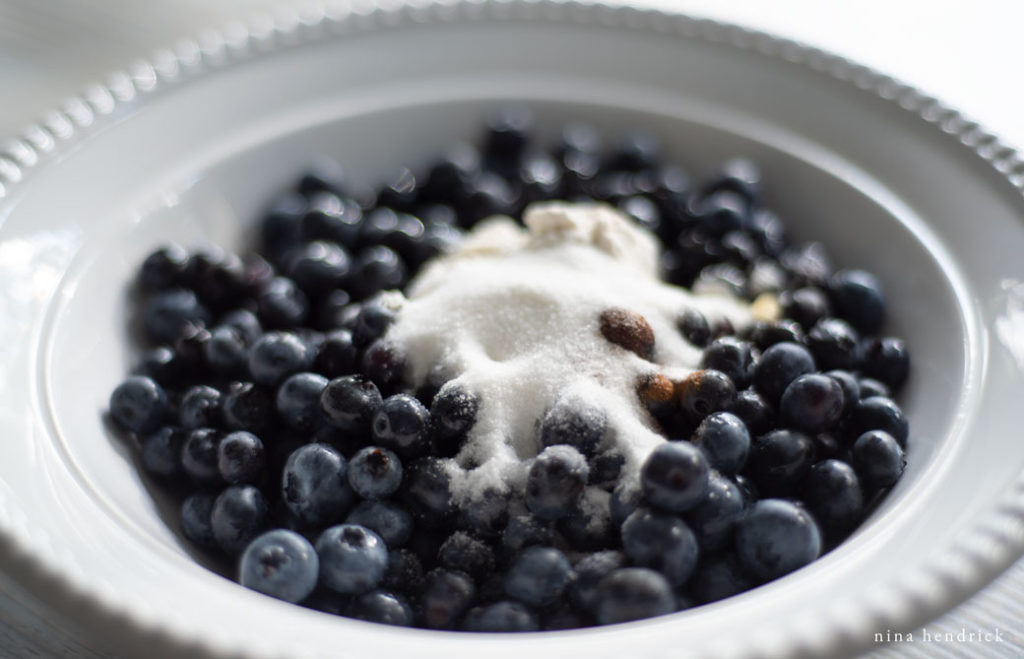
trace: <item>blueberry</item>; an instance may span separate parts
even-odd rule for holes
[[[753,588],[754,584],[743,573],[734,556],[732,554],[725,556],[717,556],[702,562],[688,583],[688,590],[698,603],[708,603],[720,600]]]
[[[181,507],[181,521],[183,533],[187,539],[203,547],[210,548],[217,546],[212,527],[211,516],[215,498],[211,495],[206,493],[197,493],[191,495],[184,500]]]
[[[446,224],[434,224],[425,226],[423,237],[416,247],[416,260],[421,263],[433,257],[452,252],[462,240],[464,236],[463,231],[457,227]]]
[[[838,458],[846,460],[850,457],[846,450],[846,442],[838,433],[832,432],[824,432],[813,435],[814,452],[816,459],[821,460],[832,458]]]
[[[373,420],[383,401],[380,391],[374,383],[363,375],[349,375],[330,380],[320,396],[320,408],[327,422],[334,426],[346,431],[359,434],[369,434]]]
[[[747,389],[738,393],[733,404],[728,410],[742,421],[753,436],[763,434],[775,426],[775,412],[758,392],[753,389]]]
[[[351,295],[344,289],[334,289],[321,296],[319,300],[315,301],[311,321],[314,327],[327,332],[338,329],[351,330],[355,315],[358,311],[358,304],[352,302]]]
[[[642,466],[640,480],[644,495],[651,504],[672,512],[682,512],[693,508],[706,496],[709,476],[708,462],[701,450],[688,442],[677,441],[660,444],[648,456]]]
[[[444,386],[433,399],[430,408],[430,416],[431,422],[430,435],[438,449],[445,455],[455,455],[465,438],[476,421],[479,404],[479,398],[454,382],[453,384]]]
[[[738,416],[729,412],[717,412],[705,418],[698,427],[692,439],[693,444],[701,449],[710,467],[727,474],[732,474],[740,470],[746,462],[750,447],[751,440],[748,428]]]
[[[576,578],[569,588],[568,594],[571,602],[583,610],[589,612],[593,612],[597,609],[599,586],[602,580],[614,571],[625,566],[626,558],[622,552],[609,550],[592,553],[585,556],[575,565]]]
[[[397,253],[390,248],[378,245],[366,248],[358,253],[353,263],[350,280],[350,292],[355,299],[365,299],[380,291],[400,288],[405,281],[406,275],[406,268],[404,263]]]
[[[560,131],[553,149],[554,154],[561,156],[568,151],[578,151],[586,153],[598,153],[601,148],[600,136],[594,128],[588,124],[578,121],[573,121],[564,125]]]
[[[276,394],[276,409],[280,418],[290,427],[301,429],[311,429],[319,419],[320,411],[320,398],[328,383],[326,378],[318,374],[306,372],[290,375],[279,387]]]
[[[300,326],[306,319],[309,313],[309,302],[307,297],[292,279],[278,276],[272,279],[261,289],[257,297],[258,316],[262,324],[267,328],[290,329]]]
[[[109,408],[111,417],[118,426],[131,432],[144,433],[156,430],[168,416],[170,410],[168,400],[163,388],[152,379],[144,376],[131,376],[114,389],[110,398]]]
[[[272,422],[274,407],[274,401],[271,392],[261,386],[248,382],[239,382],[231,384],[222,399],[222,417],[226,427],[231,430],[245,430],[256,433],[262,432]]]
[[[206,363],[213,372],[228,377],[241,375],[246,372],[248,363],[249,345],[240,330],[229,326],[220,326],[213,329],[210,333],[210,340],[203,345],[203,356]]]
[[[374,590],[358,596],[348,611],[348,616],[361,620],[377,623],[401,626],[411,626],[413,622],[413,613],[408,603],[402,598],[396,594],[381,590]]]
[[[728,376],[720,371],[712,369],[706,369],[693,372],[685,378],[677,389],[681,405],[683,409],[692,420],[698,421],[715,412],[729,409],[735,400],[736,390],[734,383]]]
[[[257,483],[262,476],[266,458],[264,446],[261,440],[250,432],[242,431],[236,431],[225,436],[219,443],[217,448],[218,456],[218,470],[222,479],[229,484],[252,483]]]
[[[841,386],[836,379],[823,374],[808,374],[797,377],[786,387],[779,405],[781,419],[789,426],[812,433],[823,432],[834,426],[841,416],[844,408],[844,394]]]
[[[615,448],[598,453],[587,461],[590,471],[588,479],[588,485],[611,488],[618,482],[625,464],[625,456]]]
[[[707,183],[704,188],[705,193],[723,190],[727,190],[740,195],[749,202],[753,202],[758,199],[760,192],[762,177],[760,170],[754,162],[745,158],[733,158],[724,162],[719,170]]]
[[[815,359],[816,364],[823,370],[838,369],[852,369],[858,367],[859,359],[858,343],[859,338],[856,332],[847,322],[837,318],[823,318],[812,327],[807,336],[807,344]]]
[[[786,243],[785,228],[776,214],[770,210],[763,208],[756,208],[752,214],[749,230],[765,253],[773,257],[777,257],[782,253]]]
[[[372,500],[361,502],[354,507],[345,519],[346,523],[359,525],[367,528],[378,534],[389,548],[401,547],[407,543],[412,535],[413,529],[413,520],[408,511],[394,503],[387,501]]]
[[[811,353],[804,347],[796,343],[783,342],[770,347],[766,350],[755,368],[753,381],[755,387],[769,403],[774,404],[778,403],[789,384],[798,377],[815,370],[815,364]]]
[[[304,523],[313,526],[327,524],[340,518],[347,512],[352,503],[353,495],[347,480],[347,462],[336,450],[326,445],[314,443],[299,447],[288,457],[282,473],[282,489],[284,502],[295,516]]]
[[[464,223],[473,223],[481,219],[494,215],[513,215],[519,200],[518,191],[511,187],[506,179],[497,173],[485,171],[470,185],[468,197],[459,207],[460,215]]]
[[[174,244],[170,244],[157,249],[148,255],[142,264],[139,274],[139,281],[146,290],[155,291],[182,285],[186,282],[186,277],[189,253],[182,246]]]
[[[775,344],[784,342],[803,343],[807,340],[802,327],[796,322],[787,318],[772,322],[756,322],[744,335],[759,349],[763,351]]]
[[[628,567],[614,571],[599,584],[595,616],[600,624],[613,624],[668,614],[676,610],[677,604],[672,588],[662,575],[650,569],[634,567]]]
[[[777,578],[804,566],[818,557],[821,551],[821,535],[817,525],[809,513],[801,507],[789,501],[778,499],[764,499],[756,503],[736,525],[735,544],[739,560],[744,569],[758,579],[769,580]]]
[[[495,554],[488,544],[462,531],[455,531],[439,548],[438,561],[441,566],[453,570],[462,570],[479,582],[489,575],[495,568]]]
[[[547,412],[541,420],[538,430],[538,436],[541,446],[569,445],[584,455],[593,455],[604,436],[608,426],[606,412],[596,405],[574,396],[560,398]]]
[[[844,534],[861,521],[864,510],[864,499],[859,480],[852,467],[845,462],[833,459],[826,459],[812,466],[802,484],[802,499],[826,532],[838,534]]]
[[[209,250],[199,251],[191,255],[188,262],[186,275],[190,286],[202,303],[210,309],[222,311],[236,303],[239,298],[247,293],[245,265],[235,254],[215,248]]]
[[[861,389],[860,384],[856,376],[849,372],[844,370],[831,370],[824,374],[835,380],[839,385],[843,394],[843,406],[840,418],[845,418],[853,409],[861,397]]]
[[[548,606],[558,601],[563,595],[573,579],[573,572],[570,562],[562,552],[552,547],[532,546],[525,549],[510,566],[505,578],[505,588],[509,596],[533,606]]]
[[[338,244],[346,249],[354,248],[364,220],[360,206],[356,201],[331,193],[325,192],[311,195],[308,211],[301,217],[299,238],[306,241],[326,241]]]
[[[309,202],[303,194],[288,193],[277,198],[264,215],[260,228],[261,241],[264,252],[274,256],[285,250],[299,240],[302,218],[309,209]]]
[[[211,337],[209,332],[201,326],[189,324],[182,329],[181,334],[174,343],[174,347],[176,366],[184,380],[191,382],[199,381],[211,376],[205,359],[206,345]]]
[[[188,326],[204,326],[210,321],[210,313],[200,302],[193,291],[179,288],[175,288],[159,292],[149,299],[144,306],[142,315],[144,328],[147,338],[156,343],[174,343]]]
[[[378,586],[382,580],[388,563],[388,552],[384,542],[377,534],[362,526],[350,524],[342,524],[329,527],[321,533],[315,544],[320,560],[320,580],[323,585],[338,593],[356,595],[364,593]]]
[[[773,258],[760,256],[755,259],[749,269],[746,296],[755,300],[763,294],[775,294],[786,286],[787,277],[783,269]],[[762,350],[775,342],[786,340],[803,341],[803,329],[796,321],[782,319],[765,325],[769,331],[762,336],[767,341],[767,345],[762,346],[755,341],[756,345]],[[751,240],[758,241],[750,231],[745,234]]]
[[[218,449],[222,436],[219,431],[208,428],[199,428],[189,432],[181,450],[181,463],[186,474],[198,483],[212,484],[218,482],[220,478],[218,467]]]
[[[645,196],[639,195],[634,195],[625,198],[618,202],[617,206],[625,215],[633,220],[637,224],[649,231],[658,232],[662,220],[661,219],[660,211],[657,206],[652,200]]]
[[[423,568],[419,558],[411,551],[407,549],[394,549],[389,546],[388,564],[381,586],[391,591],[407,594],[418,594],[424,578]]]
[[[285,529],[277,529],[258,535],[245,549],[239,562],[239,582],[246,587],[285,601],[295,603],[303,601],[311,594],[317,583],[319,571],[319,560],[313,546],[301,535]]]
[[[531,512],[541,519],[554,520],[567,515],[575,510],[581,496],[589,474],[589,468],[583,455],[573,447],[565,445],[555,445],[547,448],[538,455],[529,469],[526,485],[526,503]]]
[[[360,361],[360,371],[368,377],[386,394],[395,393],[403,379],[406,367],[404,356],[391,344],[382,338],[375,341],[368,346],[364,352]]]
[[[429,447],[429,432],[430,415],[427,409],[415,398],[407,394],[397,394],[384,400],[375,412],[372,423],[373,438],[379,444],[392,450],[404,459],[415,457],[424,454]]]
[[[832,301],[839,316],[861,331],[869,334],[879,331],[885,316],[885,304],[880,282],[874,275],[862,270],[842,270],[835,273],[828,282]]]
[[[377,205],[404,211],[409,211],[413,209],[418,193],[418,184],[415,174],[407,168],[402,168],[388,176],[386,183],[379,188]]]
[[[779,299],[783,315],[796,321],[805,329],[811,329],[821,320],[830,315],[832,310],[827,296],[819,287],[809,286],[785,291],[780,295]]]
[[[901,448],[905,448],[909,430],[908,422],[901,408],[891,399],[879,396],[875,396],[860,400],[851,414],[850,425],[854,436],[859,436],[865,432],[872,430],[882,430],[891,435],[899,444]]]
[[[310,164],[299,179],[296,189],[303,195],[312,195],[319,192],[327,192],[340,193],[344,186],[346,178],[344,170],[338,162],[331,158],[325,156],[318,158]]]
[[[707,497],[686,515],[686,520],[696,536],[702,553],[713,552],[723,549],[732,538],[734,525],[741,516],[745,506],[742,494],[738,486],[725,477],[715,475],[710,479]]]
[[[779,261],[788,272],[793,283],[799,285],[809,285],[819,288],[825,286],[831,273],[831,264],[823,246],[819,243],[812,242],[797,246],[784,248],[779,256]],[[795,318],[809,328],[817,318],[805,324],[800,318]],[[828,314],[822,312],[818,317]],[[820,306],[815,303],[815,307]]]
[[[610,522],[610,494],[598,488],[590,488],[584,495],[584,499],[576,510],[557,520],[556,527],[568,550],[584,552],[596,551],[616,546],[618,542],[618,527],[613,528]]]
[[[904,453],[898,442],[889,433],[879,430],[871,430],[859,436],[853,445],[852,458],[853,467],[866,487],[873,489],[888,487],[896,483],[902,474],[905,467]]]
[[[522,154],[528,144],[535,125],[533,114],[528,107],[520,105],[510,105],[491,112],[486,117],[485,153],[489,156],[501,160],[517,160]]]
[[[259,339],[252,347],[249,358],[249,369],[253,379],[256,383],[273,386],[278,384],[290,375],[307,369],[313,360],[306,344],[295,333],[285,332],[269,332]]]
[[[536,616],[522,603],[508,600],[504,600],[482,607],[471,609],[467,614],[464,624],[465,631],[478,632],[493,632],[497,633],[512,632],[525,632],[538,631],[539,623]]]
[[[814,444],[808,436],[800,432],[791,430],[776,430],[757,438],[753,445],[746,470],[763,493],[771,495],[785,493],[803,477],[815,460]]]
[[[179,404],[178,413],[179,425],[186,430],[190,430],[202,427],[211,427],[219,425],[221,406],[221,392],[211,387],[203,385],[196,385],[186,390]]]
[[[337,329],[326,334],[320,346],[314,361],[314,370],[330,379],[352,374],[355,370],[359,352],[354,343],[352,332],[346,329]]]
[[[732,479],[739,489],[744,502],[745,506],[749,507],[754,502],[760,498],[757,486],[749,477],[742,474],[735,474]]]
[[[862,368],[863,374],[881,381],[896,391],[902,387],[909,374],[910,362],[909,353],[903,340],[892,337],[886,337],[869,342],[866,348]]]
[[[171,426],[164,426],[155,431],[144,436],[141,441],[141,462],[144,469],[149,473],[158,477],[169,478],[175,477],[181,473],[181,451],[185,438],[185,434],[181,429]]]
[[[553,541],[553,535],[550,523],[528,514],[510,516],[508,523],[501,536],[501,545],[505,554],[510,556],[518,553],[525,547],[536,545],[550,545]]]
[[[562,170],[557,160],[546,154],[529,154],[524,157],[518,172],[518,180],[522,188],[523,199],[524,203],[556,198],[558,197],[562,182]]]
[[[682,585],[692,573],[696,565],[698,556],[698,546],[696,537],[687,524],[677,516],[659,512],[646,508],[638,508],[622,524],[621,532],[623,549],[633,564],[658,570],[674,586]]]
[[[431,457],[425,457],[408,464],[400,492],[401,500],[416,520],[428,527],[436,527],[446,521],[454,512],[454,503],[452,499],[450,478],[446,461]]]
[[[183,378],[181,363],[173,349],[167,346],[158,346],[145,352],[141,360],[134,370],[134,374],[149,378],[163,387],[168,387],[179,383]]]
[[[365,346],[383,336],[387,329],[394,321],[398,312],[384,299],[378,298],[371,298],[362,304],[353,329],[353,341],[359,347]]]
[[[249,485],[235,485],[227,488],[215,499],[211,512],[211,525],[217,544],[229,555],[239,555],[251,540],[263,530],[266,522],[268,511],[267,503],[262,494],[256,487]]]
[[[873,378],[863,377],[858,382],[860,389],[860,399],[865,399],[875,396],[879,396],[887,398],[892,398],[892,391],[889,386],[882,382]]]
[[[351,265],[348,253],[337,243],[318,240],[304,244],[291,256],[286,273],[306,293],[318,295],[343,286],[349,274]]]
[[[451,203],[464,201],[468,197],[471,186],[480,174],[480,156],[476,149],[468,144],[461,143],[453,146],[430,168],[422,194],[424,201]]]
[[[635,171],[650,168],[656,166],[661,156],[661,145],[658,139],[654,134],[640,130],[634,130],[627,133],[620,138],[608,163],[609,168]]]
[[[510,492],[488,487],[480,495],[461,502],[459,509],[459,526],[480,536],[490,538],[498,536],[505,527],[508,521]]]
[[[698,347],[703,348],[707,345],[711,338],[711,329],[706,317],[698,310],[691,308],[687,308],[680,317],[677,322],[677,327],[680,332],[689,342]]]
[[[730,263],[714,263],[701,269],[692,287],[698,294],[705,294],[709,292],[716,292],[739,297],[743,296],[748,284],[746,273],[740,268]]]
[[[392,451],[383,448],[370,446],[359,450],[350,460],[348,470],[348,481],[353,490],[361,497],[365,499],[378,499],[385,498],[397,491],[402,479],[402,466],[400,460]]]
[[[712,193],[694,204],[695,214],[699,221],[700,226],[714,235],[719,236],[738,229],[750,223],[750,207],[748,202],[741,196],[733,192],[725,190]]]
[[[623,478],[614,488],[609,503],[611,521],[613,525],[620,526],[630,514],[640,506],[644,495],[638,483],[634,484]]]
[[[430,629],[453,629],[473,602],[476,595],[476,588],[472,579],[464,572],[437,568],[426,576],[420,598],[421,620],[424,626]]]

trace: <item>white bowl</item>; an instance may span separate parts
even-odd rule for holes
[[[181,46],[72,102],[0,157],[0,354],[5,372],[0,407],[0,553],[7,575],[89,632],[78,640],[134,654],[281,656],[558,656],[581,652],[590,657],[744,656],[853,653],[873,646],[876,632],[907,630],[944,611],[982,587],[1024,551],[1024,445],[1016,435],[1024,420],[1024,274],[1019,255],[1024,252],[1024,164],[1014,152],[954,111],[890,79],[828,54],[720,24],[659,13],[543,1],[461,2],[259,22]],[[672,157],[700,176],[725,157],[744,153],[763,164],[772,206],[784,216],[797,239],[821,239],[841,266],[862,266],[880,274],[892,302],[888,331],[906,337],[914,355],[913,375],[902,400],[912,427],[906,475],[868,522],[840,547],[797,573],[726,601],[665,617],[603,628],[499,638],[384,627],[313,612],[250,592],[198,565],[169,526],[174,518],[149,494],[127,447],[102,423],[107,397],[137,356],[129,335],[127,283],[147,251],[170,239],[193,245],[211,241],[241,248],[262,206],[317,154],[334,154],[355,176],[372,183],[399,165],[420,165],[455,138],[473,138],[485,110],[505,100],[526,100],[548,128],[579,117],[611,135],[640,124],[662,136]]]

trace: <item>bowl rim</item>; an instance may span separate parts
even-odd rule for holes
[[[116,122],[125,108],[140,109],[148,97],[263,56],[317,42],[394,27],[434,24],[512,20],[608,26],[724,45],[783,62],[850,85],[895,105],[935,129],[943,139],[953,139],[1024,196],[1024,155],[957,109],[904,82],[825,50],[737,25],[676,12],[619,5],[607,0],[368,0],[358,5],[340,3],[317,9],[282,8],[244,22],[232,22],[138,60],[47,113],[0,150],[0,224],[14,205],[24,181],[74,147],[78,141]],[[980,590],[1024,553],[1024,472],[998,502],[994,502],[984,517],[934,558],[911,569],[863,603],[873,608],[853,626],[822,610],[816,636],[825,644],[809,646],[796,636],[775,649],[778,656],[843,653],[842,643],[869,637],[878,629],[912,629],[939,615]],[[72,575],[54,552],[45,532],[7,499],[0,496],[0,567],[19,580],[46,584],[54,592],[43,599],[75,600],[123,627],[127,625],[145,637],[218,656],[244,655],[244,647],[219,638],[215,643],[186,634],[186,630],[157,616],[154,610],[127,607],[124,600],[85,575]],[[743,656],[760,654],[754,637],[738,644]]]

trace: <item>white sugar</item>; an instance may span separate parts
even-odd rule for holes
[[[697,295],[658,280],[659,247],[653,236],[610,207],[593,204],[544,203],[526,209],[524,229],[508,218],[493,218],[477,226],[456,252],[431,262],[414,281],[388,338],[408,356],[413,384],[418,386],[439,370],[454,385],[476,394],[480,402],[477,420],[453,466],[453,493],[459,502],[484,496],[486,490],[520,489],[532,459],[539,451],[536,426],[547,409],[563,396],[577,396],[605,410],[610,426],[601,446],[624,454],[626,474],[634,473],[652,448],[663,441],[635,391],[642,376],[659,373],[678,380],[697,367],[701,353],[679,333],[675,323],[687,307],[699,310],[712,321],[726,317],[738,329],[752,320],[748,305],[728,295]],[[600,332],[600,313],[616,307],[642,314],[654,332],[656,348],[650,361],[608,341]]]

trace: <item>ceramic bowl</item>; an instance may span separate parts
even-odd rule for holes
[[[278,18],[235,27],[163,53],[69,103],[0,156],[0,356],[5,376],[0,384],[0,555],[7,573],[55,611],[89,630],[82,644],[101,643],[127,653],[270,657],[286,656],[557,657],[777,656],[854,653],[874,645],[876,632],[910,629],[958,603],[992,579],[1024,550],[1023,442],[1024,344],[1024,163],[994,137],[942,104],[882,75],[828,54],[730,26],[661,13],[539,0],[423,4]],[[455,138],[473,139],[485,111],[507,101],[527,102],[549,130],[570,119],[587,120],[608,136],[639,125],[663,138],[670,155],[699,177],[729,155],[748,155],[764,167],[771,206],[784,216],[796,239],[824,242],[839,266],[868,268],[882,277],[891,304],[887,331],[905,337],[913,352],[913,377],[901,400],[912,426],[906,476],[853,537],[815,563],[785,578],[722,602],[655,619],[604,628],[498,637],[383,627],[306,610],[246,590],[197,563],[172,528],[176,523],[159,496],[151,496],[128,447],[103,422],[108,396],[139,354],[130,334],[128,281],[149,249],[172,239],[194,247],[211,241],[242,250],[265,202],[318,154],[332,154],[361,182],[374,183],[399,166],[421,166]]]

